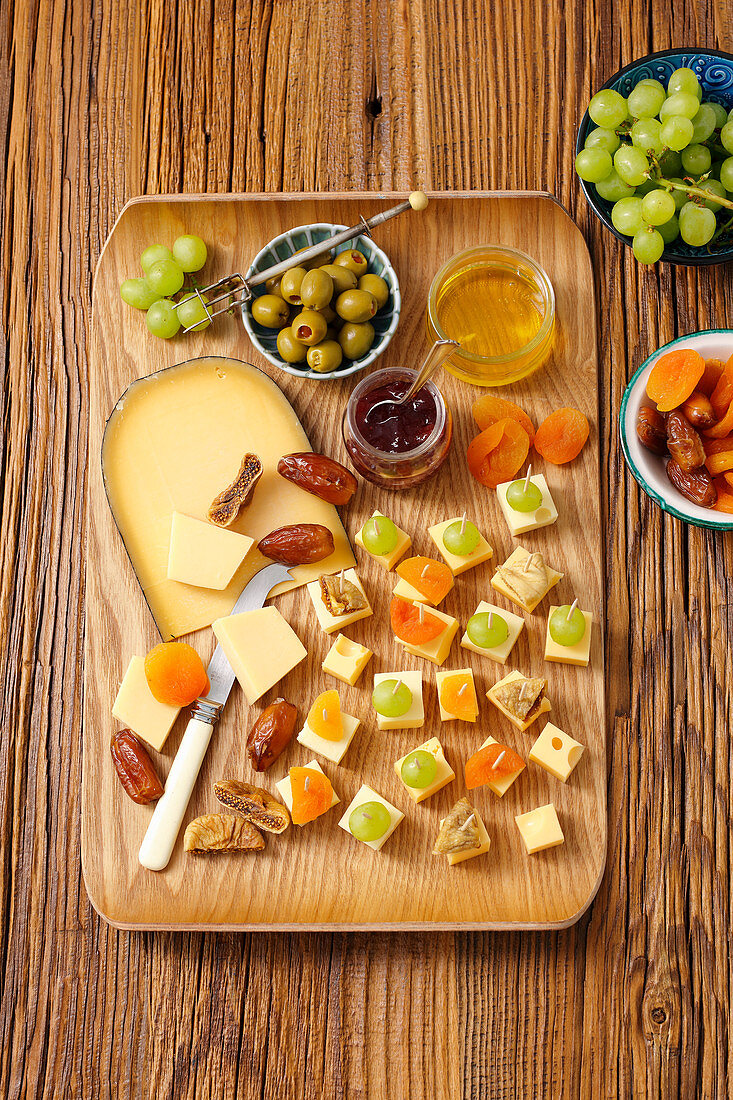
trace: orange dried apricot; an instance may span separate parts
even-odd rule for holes
[[[496,488],[500,483],[513,479],[525,461],[529,452],[530,440],[528,433],[516,420],[506,417],[491,425],[472,440],[468,447],[467,455],[469,470],[478,481],[490,488]]]
[[[703,444],[706,455],[714,454],[729,450],[733,450],[733,433],[721,439],[711,439],[703,438]]]
[[[697,387],[705,369],[705,360],[695,349],[674,349],[660,357],[652,368],[648,378],[646,390],[647,394],[657,405],[660,412],[670,411],[683,403]]]
[[[175,706],[185,706],[206,695],[210,687],[208,677],[202,661],[195,649],[187,643],[172,641],[158,644],[145,657],[145,674],[151,693],[159,702]]]
[[[723,438],[733,432],[733,401],[720,420],[710,428],[704,429],[703,433],[706,438],[713,439]]]
[[[581,411],[569,407],[563,407],[552,412],[542,423],[537,430],[534,443],[535,449],[546,461],[558,465],[566,463],[577,457],[587,440],[590,431],[588,420]]]
[[[492,743],[480,749],[467,760],[465,767],[465,781],[467,789],[473,789],[488,782],[523,770],[526,765],[520,756],[509,747],[498,743]]]
[[[463,672],[449,675],[443,678],[440,689],[440,704],[445,711],[459,719],[467,721],[475,721],[478,714],[478,704],[473,677],[468,673]]]
[[[390,619],[393,632],[398,639],[408,644],[416,646],[424,644],[438,637],[445,630],[445,623],[425,610],[423,604],[414,604],[399,597],[393,597],[390,607]]]
[[[733,356],[730,357],[720,375],[710,397],[711,402],[716,419],[720,420],[724,415],[733,401]]]
[[[318,736],[330,741],[339,741],[343,735],[343,724],[340,699],[337,691],[332,689],[320,694],[314,702],[308,714],[307,723],[311,730]]]
[[[733,491],[733,472],[727,471],[722,475],[730,488],[730,491]]]
[[[289,771],[292,799],[291,819],[294,824],[302,825],[319,817],[330,808],[333,798],[333,788],[328,778],[319,771],[305,767],[292,767]]]
[[[443,563],[423,556],[416,556],[404,560],[396,568],[397,574],[425,597],[426,601],[434,605],[438,605],[455,584],[453,574],[449,567]]]
[[[480,430],[483,431],[500,420],[507,418],[514,419],[522,426],[529,436],[531,446],[534,440],[535,428],[530,418],[519,406],[504,398],[491,394],[486,394],[475,401],[472,406],[472,414]]]
[[[705,367],[702,375],[697,385],[697,389],[707,396],[710,397],[724,369],[722,361],[716,358],[705,360]]]
[[[727,471],[733,470],[733,447],[731,450],[721,451],[714,454],[709,454],[706,458],[705,465],[711,475],[714,477]]]
[[[733,514],[733,490],[725,477],[714,477],[713,484],[717,494],[717,499],[713,506],[714,510],[728,514]]]

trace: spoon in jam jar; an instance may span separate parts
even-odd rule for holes
[[[365,420],[373,424],[378,420],[393,416],[395,412],[395,407],[407,404],[421,389],[437,369],[460,345],[458,341],[447,339],[440,339],[435,341],[428,351],[421,367],[412,384],[403,395],[396,395],[390,398],[375,403],[366,413]],[[375,418],[375,413],[381,409],[381,414]]]

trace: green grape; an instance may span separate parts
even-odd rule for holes
[[[661,140],[661,123],[655,118],[643,118],[634,122],[630,132],[633,145],[645,153],[650,152],[658,156],[664,151],[664,145]]]
[[[663,239],[665,246],[676,240],[679,235],[679,221],[675,214],[670,220],[656,227]]]
[[[655,86],[642,82],[633,88],[628,97],[628,109],[632,116],[638,118],[652,118],[657,115],[666,98],[666,93],[661,85]]]
[[[362,540],[369,553],[378,556],[389,554],[394,550],[398,542],[398,531],[394,523],[388,518],[381,516],[375,516],[366,521],[362,530]]]
[[[200,237],[191,235],[181,235],[174,242],[172,251],[174,258],[184,272],[189,273],[199,271],[205,264],[208,256],[206,244]]]
[[[611,212],[612,222],[617,231],[628,236],[633,236],[642,228],[641,197],[633,196],[619,200],[614,205]]]
[[[720,132],[720,141],[727,152],[733,154],[733,120],[729,120],[722,128]]]
[[[467,626],[467,633],[471,642],[480,648],[489,649],[501,645],[508,637],[508,625],[505,619],[496,612],[478,612],[469,619]]]
[[[704,206],[699,206],[693,202],[687,202],[679,212],[679,228],[682,239],[688,244],[695,247],[702,247],[710,241],[716,229],[716,219],[713,211]]]
[[[706,141],[714,133],[716,122],[716,115],[711,104],[706,103],[701,105],[692,120],[693,124],[693,130],[692,143],[700,143]]]
[[[728,113],[722,105],[713,101],[708,101],[706,105],[710,107],[713,111],[715,116],[715,128],[719,129],[724,126],[728,119]]]
[[[413,696],[411,690],[401,681],[394,679],[382,680],[375,686],[372,697],[372,702],[375,709],[382,716],[388,718],[397,718],[407,713],[412,705]]]
[[[659,81],[653,78],[643,78],[636,87],[643,86],[653,87],[665,93],[666,98],[666,90],[663,84]]]
[[[638,149],[632,146],[622,145],[614,155],[613,166],[622,180],[629,185],[636,186],[644,182],[649,171],[649,162],[646,156]]]
[[[635,189],[621,179],[614,168],[606,178],[595,185],[596,190],[601,197],[607,201],[611,202],[615,202],[625,197],[633,196]]]
[[[665,101],[660,110],[659,117],[663,122],[672,117],[685,117],[691,120],[697,115],[700,105],[696,95],[682,92],[678,92],[668,97]]]
[[[382,838],[391,825],[391,816],[386,807],[381,802],[371,801],[362,804],[353,810],[349,817],[349,828],[355,838],[364,842],[374,842]]]
[[[635,195],[642,198],[651,191],[656,190],[658,186],[657,181],[651,178],[646,180],[640,185],[635,188]]]
[[[727,121],[729,122],[733,121],[733,108],[728,111],[727,117]]]
[[[586,620],[581,610],[574,606],[564,605],[554,610],[549,621],[549,634],[556,644],[567,647],[574,646],[582,640],[586,630]]]
[[[711,194],[717,198],[726,198],[726,192],[724,187],[721,182],[713,178],[709,178],[699,185],[700,189]],[[722,208],[720,203],[713,199],[705,201],[704,206],[711,211],[716,213]]]
[[[654,228],[643,228],[634,235],[633,242],[633,253],[639,262],[645,264],[653,264],[659,260],[664,250],[664,241],[662,235]]]
[[[730,192],[733,191],[733,156],[723,161],[720,166],[720,181],[726,191]]]
[[[678,152],[685,148],[691,141],[694,130],[691,120],[681,116],[672,116],[663,123],[661,130],[662,141],[671,149]]]
[[[437,763],[435,757],[430,753],[421,749],[417,749],[407,755],[403,761],[400,770],[402,780],[408,787],[421,790],[430,786],[435,779],[437,772]]]
[[[588,113],[597,126],[614,129],[627,119],[627,102],[617,91],[610,89],[604,89],[593,95],[588,108]]]
[[[508,487],[506,493],[506,500],[512,509],[524,513],[534,512],[542,504],[542,493],[538,486],[531,481],[527,482],[525,477],[512,482]]]
[[[173,260],[164,259],[156,262],[149,270],[146,277],[150,286],[159,296],[166,297],[176,294],[183,286],[184,274],[179,265]]]
[[[682,171],[681,157],[679,152],[668,148],[658,161],[663,175],[667,178],[674,176],[679,176]]]
[[[153,335],[166,339],[173,337],[179,331],[180,325],[175,303],[167,299],[163,298],[153,303],[149,308],[146,315],[146,323],[149,330]]]
[[[203,331],[211,324],[211,320],[205,308],[204,303],[208,303],[208,296],[201,294],[200,296],[194,295],[180,302],[177,307],[178,316],[183,328],[193,331]]]
[[[675,70],[671,75],[668,82],[667,89],[668,94],[672,95],[676,93],[685,93],[697,95],[700,85],[697,77],[693,70],[688,67],[682,67]]]
[[[668,192],[660,188],[644,196],[641,206],[642,216],[646,223],[655,226],[663,224],[673,217],[676,209],[674,200]]]
[[[164,259],[173,260],[173,255],[170,249],[160,244],[154,244],[145,249],[140,258],[140,263],[143,271],[147,273],[154,264]]]
[[[689,200],[685,190],[674,189],[671,193],[675,203],[677,213],[685,204]],[[669,176],[668,179],[672,182],[684,185],[684,181],[679,177]]]
[[[159,296],[152,291],[145,278],[131,278],[124,281],[120,286],[120,295],[123,301],[134,308],[142,310],[147,310]]]
[[[587,182],[595,183],[606,178],[613,166],[610,153],[602,149],[596,148],[584,149],[577,154],[575,162],[575,169],[580,178]]]
[[[612,155],[621,143],[620,138],[614,130],[601,127],[598,127],[589,132],[585,140],[584,147],[586,149],[600,148]]]
[[[692,176],[699,176],[705,173],[710,169],[712,160],[710,151],[706,146],[699,144],[691,144],[682,151],[681,156],[682,164],[686,173]]]
[[[443,544],[449,552],[458,556],[463,557],[470,555],[478,546],[480,542],[480,533],[473,523],[462,520],[457,520],[446,528],[443,534]]]

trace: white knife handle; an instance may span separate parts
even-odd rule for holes
[[[157,803],[139,851],[139,862],[145,868],[156,871],[163,870],[169,862],[192,792],[212,735],[213,723],[192,717],[187,726],[167,778],[163,794]]]

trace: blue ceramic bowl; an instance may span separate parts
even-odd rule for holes
[[[617,90],[626,98],[640,80],[647,78],[657,79],[666,86],[673,70],[685,66],[691,68],[697,76],[703,89],[703,100],[721,103],[727,110],[733,109],[733,56],[716,50],[675,49],[650,54],[624,67],[611,77],[602,87]],[[678,238],[663,253],[661,260],[683,266],[699,266],[720,264],[733,260],[733,242],[728,241],[713,253],[691,247]],[[611,223],[612,204],[599,196],[594,185],[581,180],[581,186],[592,209],[614,236],[630,247],[632,239],[619,233]],[[576,154],[582,150],[588,133],[595,126],[586,110],[581,123],[576,144]]]
[[[252,317],[250,305],[246,303],[242,308],[244,326],[253,344],[269,363],[296,377],[325,381],[342,378],[359,372],[372,365],[387,347],[397,327],[401,308],[401,297],[397,276],[386,254],[367,236],[359,236],[338,247],[338,251],[353,247],[361,252],[367,259],[369,273],[381,276],[387,283],[390,291],[388,300],[371,321],[375,331],[374,343],[368,353],[359,360],[344,359],[337,370],[327,373],[313,372],[305,362],[298,364],[285,363],[277,351],[277,331],[260,326]],[[347,226],[328,223],[319,223],[294,228],[274,238],[255,257],[247,273],[249,277],[293,255],[296,251],[329,238]],[[255,297],[267,293],[264,285],[255,289]]]

